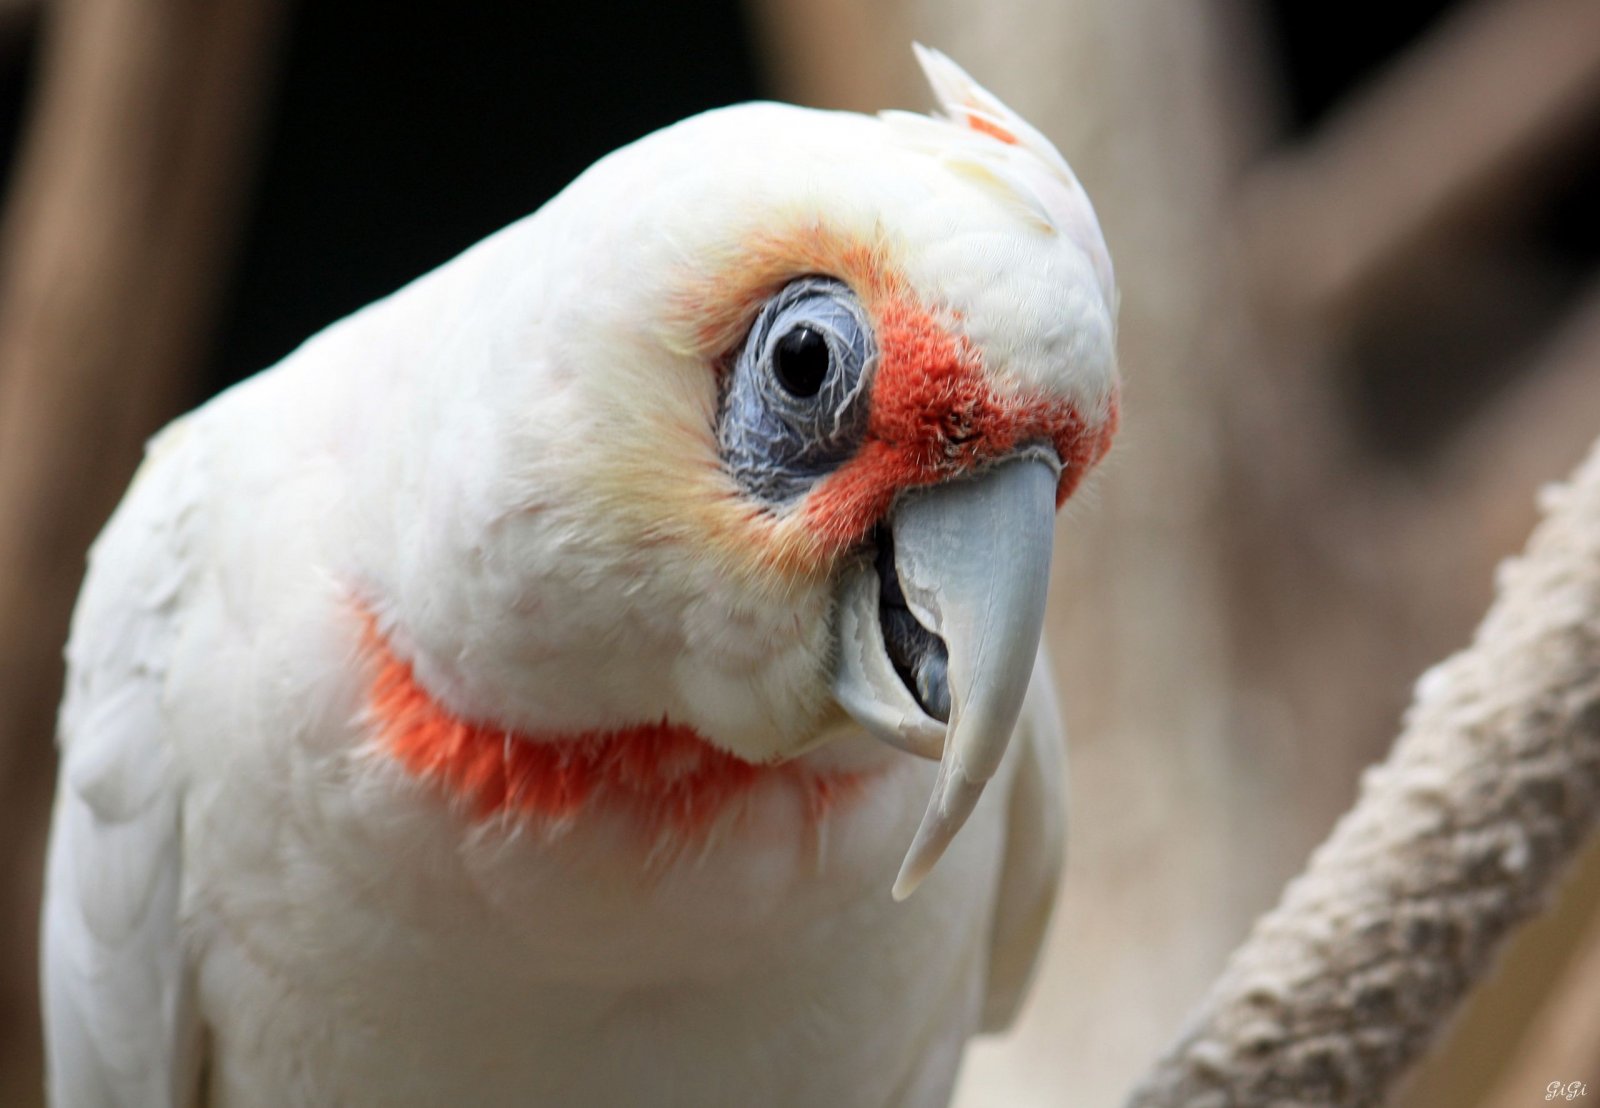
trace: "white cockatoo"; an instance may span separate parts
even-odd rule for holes
[[[1008,1021],[1026,986],[1054,896],[1062,848],[1061,737],[1038,650],[1056,509],[1107,449],[1117,415],[1113,274],[1091,204],[1051,144],[941,54],[919,53],[945,114],[864,116],[758,103],[704,113],[607,156],[536,213],[342,323],[163,431],[95,548],[73,625],[43,929],[49,1085],[59,1108],[108,1105],[933,1105],[947,1101],[967,1037]]]

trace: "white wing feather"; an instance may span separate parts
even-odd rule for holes
[[[50,1099],[59,1108],[192,1104],[197,1089],[200,1037],[178,929],[181,787],[163,721],[163,688],[178,624],[177,612],[192,559],[186,531],[199,497],[199,473],[177,452],[185,427],[179,422],[157,439],[133,486],[91,552],[89,575],[74,617],[68,652],[68,687],[60,718],[61,755],[43,912],[43,986]]]
[[[1047,652],[1041,646],[1013,744],[1021,758],[1009,799],[1004,860],[990,945],[989,972],[982,1023],[985,1032],[1003,1031],[1014,1020],[1034,973],[1057,894],[1065,853],[1065,749],[1063,729]]]

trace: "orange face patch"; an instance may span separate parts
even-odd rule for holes
[[[805,496],[803,511],[809,522],[836,551],[861,540],[884,515],[900,490],[944,481],[987,461],[1000,459],[1030,441],[1048,441],[1055,447],[1063,467],[1057,497],[1058,507],[1108,449],[1116,417],[1091,430],[1075,407],[1063,401],[1000,396],[984,376],[980,355],[965,338],[952,333],[937,317],[903,294],[873,305],[881,357],[873,387],[867,435],[859,453]]]
[[[597,810],[619,811],[637,820],[645,834],[699,835],[741,806],[758,788],[774,783],[795,792],[810,819],[817,820],[858,787],[859,774],[818,773],[794,762],[772,765],[752,764],[709,744],[691,728],[662,721],[614,730],[532,736],[514,734],[499,726],[458,718],[437,702],[419,683],[410,664],[395,654],[370,613],[362,609],[362,646],[373,673],[366,709],[378,745],[414,776],[432,784],[477,821],[509,816],[549,825],[567,822]]]
[[[809,275],[829,276],[848,284],[861,299],[875,330],[879,361],[873,381],[867,432],[855,456],[813,486],[794,511],[774,515],[742,498],[708,512],[704,531],[729,561],[787,575],[826,572],[837,555],[864,540],[903,489],[945,481],[1034,441],[1051,442],[1063,463],[1057,500],[1060,506],[1107,451],[1117,424],[1117,399],[1092,421],[1070,403],[1058,399],[1009,395],[997,390],[984,369],[981,353],[959,331],[959,318],[921,302],[889,260],[890,250],[883,241],[863,241],[819,223],[746,241],[737,257],[715,270],[687,276],[673,314],[682,346],[722,370],[743,339],[758,308],[790,281]]]

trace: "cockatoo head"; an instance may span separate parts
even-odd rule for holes
[[[750,762],[782,761],[815,745],[848,714],[880,739],[942,761],[934,795],[896,886],[902,895],[918,882],[960,827],[998,764],[1017,718],[1041,630],[1055,511],[1107,449],[1117,419],[1113,272],[1092,207],[1071,171],[1050,143],[941,54],[917,51],[946,115],[860,116],[761,103],[713,111],[660,131],[600,161],[533,218],[510,229],[483,272],[498,329],[450,383],[456,391],[493,398],[456,436],[481,480],[456,491],[495,526],[472,547],[479,594],[447,612],[511,609],[500,666],[482,664],[497,719],[539,730],[565,710],[518,679],[517,654],[541,658],[586,635],[604,647],[570,675],[603,725],[670,719]],[[592,597],[587,609],[546,605],[552,563],[569,566],[562,584]]]

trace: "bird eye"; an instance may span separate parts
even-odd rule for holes
[[[852,289],[836,279],[819,275],[798,278],[779,290],[762,306],[724,382],[717,428],[719,451],[727,469],[750,494],[775,506],[791,502],[855,450],[866,428],[876,344],[867,312]]]
[[[788,393],[798,398],[811,398],[819,392],[831,366],[831,357],[827,341],[817,330],[801,325],[790,330],[777,340],[773,354],[774,372],[779,382]]]

